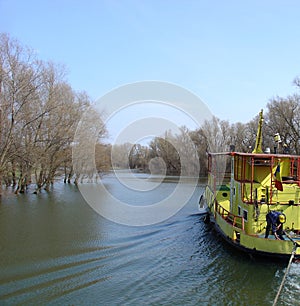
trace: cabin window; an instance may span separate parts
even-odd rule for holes
[[[241,206],[238,206],[238,215],[241,216]]]
[[[257,166],[270,166],[271,164],[271,160],[268,158],[262,159],[264,158],[255,158],[253,162],[254,165]]]
[[[245,221],[248,221],[248,211],[247,210],[243,210],[243,217]]]

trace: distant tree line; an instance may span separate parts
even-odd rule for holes
[[[27,186],[32,183],[35,185],[35,192],[39,192],[43,188],[48,189],[58,175],[63,176],[65,181],[69,182],[74,176],[72,162],[72,144],[77,125],[82,114],[90,106],[90,99],[86,93],[74,91],[65,79],[65,68],[51,62],[45,62],[38,59],[34,51],[21,45],[18,41],[10,38],[8,34],[0,34],[0,182],[8,186],[12,186],[15,193],[24,192]],[[99,144],[96,149],[99,157],[107,149]],[[100,133],[105,134],[105,126]],[[103,167],[99,162],[99,168]]]
[[[179,142],[181,147],[185,148],[184,138],[191,137],[197,151],[200,167],[199,176],[204,178],[207,174],[207,152],[218,152],[229,151],[232,144],[236,151],[245,152],[252,152],[255,144],[259,117],[259,114],[249,122],[244,124],[239,122],[232,124],[225,120],[221,120],[214,116],[210,121],[205,121],[203,125],[198,129],[194,131],[189,131],[185,126],[181,130],[181,135],[174,135],[170,132],[166,133],[164,137],[157,137],[152,140],[148,146],[127,144],[116,146],[112,149],[117,153],[114,157],[113,166],[123,168],[139,169],[142,171],[149,171],[149,162],[156,157],[163,159],[166,169],[167,175],[180,175],[182,170],[179,154],[171,143]],[[263,132],[263,148],[269,148],[271,152],[286,153],[291,154],[300,155],[300,95],[296,93],[287,97],[277,97],[273,98],[267,103],[264,115]],[[300,78],[296,78],[293,82],[297,89],[300,90]],[[278,132],[281,138],[279,143],[275,143],[274,136]],[[194,165],[190,163],[191,171]]]

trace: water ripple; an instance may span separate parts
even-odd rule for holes
[[[285,265],[254,261],[233,250],[217,237],[212,227],[203,222],[203,216],[197,214],[197,200],[199,193],[176,215],[162,223],[145,227],[127,227],[112,223],[95,214],[83,200],[75,189],[64,185],[55,187],[60,189],[48,196],[44,194],[37,197],[9,197],[7,201],[1,199],[0,212],[0,269],[0,305],[7,305],[148,305],[272,305],[285,270]],[[294,305],[298,304],[299,282],[299,266],[293,263],[279,302],[285,305]],[[113,179],[109,187],[114,188]],[[169,188],[167,183],[164,188]]]

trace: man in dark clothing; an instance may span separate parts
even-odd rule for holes
[[[283,224],[285,221],[285,215],[280,212],[274,211],[270,211],[266,216],[267,225],[266,229],[265,238],[268,238],[270,230],[272,230],[272,234],[274,234],[276,240],[285,240],[283,236],[284,233],[283,228]]]

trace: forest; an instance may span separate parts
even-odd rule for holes
[[[206,177],[207,173],[207,152],[220,152],[229,151],[231,146],[234,146],[235,151],[244,152],[252,152],[255,144],[260,110],[257,110],[257,115],[249,123],[231,123],[226,120],[222,120],[214,116],[211,120],[206,120],[202,126],[197,130],[191,131],[184,127],[180,128],[180,135],[174,135],[168,130],[163,137],[155,137],[147,147],[140,144],[130,144],[130,143],[114,146],[113,152],[115,152],[112,164],[113,167],[118,168],[140,169],[142,171],[149,171],[149,162],[153,159],[158,157],[164,161],[167,175],[180,175],[182,171],[179,153],[172,144],[177,143],[177,147],[183,147],[187,151],[186,139],[190,138],[193,142],[195,149],[191,148],[186,154],[192,154],[196,150],[200,165],[199,174],[200,179]],[[269,152],[285,153],[299,155],[300,153],[300,96],[298,92],[300,88],[300,80],[298,76],[292,81],[295,88],[295,93],[285,97],[277,97],[271,98],[267,104],[263,115],[264,119],[262,134],[263,143],[262,147],[266,149],[269,148]],[[193,173],[194,164],[190,162],[190,171],[188,168],[187,173]],[[280,141],[274,137],[279,134],[280,136]]]
[[[35,194],[49,189],[56,180],[62,180],[66,183],[78,183],[84,174],[73,165],[72,152],[76,130],[83,114],[90,108],[93,102],[87,93],[74,90],[68,82],[66,68],[50,61],[41,61],[33,50],[3,32],[0,36],[0,179],[1,183],[0,194],[3,188],[9,188],[16,193],[24,193],[28,186],[33,186]],[[103,123],[99,129],[94,153],[96,170],[99,177],[111,169],[134,169],[148,173],[150,163],[155,164],[154,170],[164,166],[167,175],[194,174],[195,165],[192,161],[183,169],[180,154],[176,148],[181,148],[198,159],[200,164],[199,177],[205,177],[207,172],[207,151],[228,151],[230,146],[234,145],[236,151],[251,152],[255,143],[258,119],[258,115],[247,123],[234,123],[214,117],[210,121],[205,121],[199,129],[192,131],[183,126],[178,136],[167,130],[164,135],[152,139],[148,145],[126,143],[121,145],[112,145],[103,141],[108,131]],[[293,81],[296,92],[286,97],[272,97],[264,108],[263,147],[274,151],[274,135],[279,133],[281,138],[279,151],[300,155],[300,78],[296,77]],[[187,145],[187,139],[192,139],[193,145]],[[95,120],[102,121],[98,116]]]
[[[87,93],[74,91],[66,79],[66,69],[62,66],[54,63],[39,60],[33,50],[20,44],[17,40],[11,38],[6,34],[0,34],[0,180],[3,185],[12,187],[15,193],[23,193],[28,185],[34,184],[36,193],[40,192],[42,188],[48,190],[57,177],[62,177],[66,182],[77,181],[79,174],[73,172],[72,157],[72,144],[76,128],[83,112],[90,106],[91,102]],[[99,144],[95,150],[101,150],[106,148]],[[105,129],[100,133],[105,134]]]

